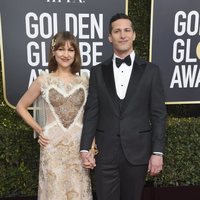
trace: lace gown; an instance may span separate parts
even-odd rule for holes
[[[88,82],[87,78],[78,76],[75,79],[72,83],[65,83],[57,77],[45,73],[40,76],[40,83],[44,110],[43,111],[43,116],[45,119],[44,134],[49,138],[50,142],[45,148],[41,148],[40,153],[39,187],[38,194],[38,200],[92,200],[91,189],[91,184],[88,170],[82,167],[79,151],[80,140],[82,127],[83,108],[86,101]]]

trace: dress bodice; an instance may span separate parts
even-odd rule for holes
[[[88,85],[88,81],[87,77],[83,76],[76,76],[72,82],[66,83],[58,77],[53,76],[50,74],[45,73],[41,75],[40,83],[41,91],[41,95],[44,102],[44,105],[46,125],[49,125],[53,123],[59,125],[64,131],[67,130],[76,123],[79,123],[82,118],[83,113],[83,109],[86,101]]]

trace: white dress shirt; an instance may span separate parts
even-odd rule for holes
[[[114,54],[113,59],[113,66],[114,78],[116,90],[117,94],[120,99],[124,99],[125,97],[129,82],[131,74],[133,69],[133,65],[135,58],[135,53],[134,51],[130,54],[131,60],[131,66],[129,66],[125,63],[122,63],[120,67],[118,68],[116,65],[115,58],[118,57],[116,54]]]

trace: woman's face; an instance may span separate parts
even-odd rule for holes
[[[70,45],[69,41],[66,41],[64,46],[60,46],[57,50],[53,51],[53,55],[54,55],[56,60],[58,64],[58,68],[70,68],[73,62],[74,62],[75,56],[75,49]]]

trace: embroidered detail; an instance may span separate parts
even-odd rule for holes
[[[48,96],[50,104],[51,104],[51,109],[56,117],[61,123],[65,128],[69,128],[78,116],[79,116],[80,112],[79,112],[83,105],[85,98],[85,94],[83,88],[80,88],[74,91],[68,95],[66,96],[62,95],[56,88],[50,88],[49,91],[49,96]]]

